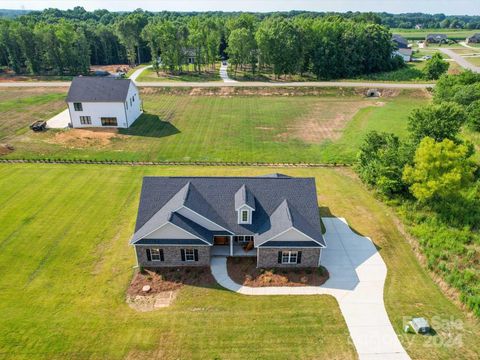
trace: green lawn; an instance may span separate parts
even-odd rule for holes
[[[8,88],[0,90],[0,143],[5,138],[17,134],[26,132],[29,124],[37,120],[44,120],[48,119],[65,108],[66,108],[65,100],[66,88],[22,88],[12,89]]]
[[[193,65],[189,65],[188,70],[179,74],[172,74],[161,71],[158,76],[152,68],[145,69],[137,79],[138,82],[179,82],[200,82],[217,81],[221,81],[219,73],[219,65],[217,64],[216,68],[213,70],[209,67],[207,71],[202,71],[200,74],[194,71]]]
[[[404,136],[408,113],[415,107],[421,106],[429,100],[423,91],[386,91],[386,96],[379,99],[367,99],[355,89],[256,89],[254,94],[251,89],[204,89],[203,94],[212,93],[208,95],[196,95],[197,89],[178,90],[149,88],[142,91],[145,114],[129,129],[104,141],[97,140],[98,133],[86,134],[77,130],[61,130],[35,134],[29,131],[8,141],[17,149],[7,156],[13,158],[65,158],[164,161],[219,161],[244,162],[352,162],[364,135],[371,130],[392,131]],[[297,92],[296,97],[283,95]],[[244,95],[229,92],[241,91]]]
[[[424,40],[428,34],[446,34],[449,39],[459,40],[463,40],[479,31],[477,30],[451,29],[400,29],[392,28],[391,32],[395,34],[399,34],[406,38],[410,40]]]
[[[263,359],[347,359],[356,357],[335,299],[326,296],[284,297],[249,297],[235,294],[219,288],[184,287],[172,307],[148,313],[138,313],[130,309],[124,302],[126,288],[133,273],[134,253],[127,243],[132,234],[142,175],[195,175],[232,176],[264,174],[279,171],[295,176],[315,176],[322,213],[346,217],[356,231],[372,237],[389,269],[385,293],[385,303],[396,332],[401,334],[403,316],[439,316],[443,319],[454,319],[462,322],[462,343],[451,347],[434,344],[444,344],[452,335],[440,328],[434,338],[410,335],[400,337],[412,359],[477,359],[480,355],[478,340],[480,326],[443,296],[441,292],[417,262],[409,245],[398,230],[396,218],[392,210],[374,198],[350,171],[326,169],[290,169],[219,167],[132,167],[124,166],[4,164],[0,166],[0,273],[0,354],[7,358],[85,359],[89,358],[236,359],[252,358]]]

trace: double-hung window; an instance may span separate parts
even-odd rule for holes
[[[80,123],[83,125],[91,125],[91,117],[89,116],[80,116]]]
[[[74,105],[74,110],[77,111],[83,111],[82,103],[76,103],[72,104]]]
[[[150,261],[164,261],[164,258],[163,249],[156,248],[152,248],[150,249],[146,249],[147,260]]]
[[[192,249],[185,249],[185,261],[195,261],[195,257],[194,250]]]
[[[298,256],[298,252],[296,251],[282,251],[282,264],[297,264]]]
[[[151,249],[151,257],[152,261],[161,261],[161,249],[157,249],[153,248],[155,249]]]

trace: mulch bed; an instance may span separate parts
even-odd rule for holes
[[[232,280],[239,284],[247,286],[256,287],[283,286],[319,286],[323,284],[328,280],[329,276],[327,269],[323,267],[315,268],[284,268],[268,269],[256,268],[256,258],[237,258],[229,257],[227,260],[227,267],[228,273]]]
[[[209,267],[199,267],[197,268],[162,268],[153,270],[145,269],[136,273],[126,293],[131,296],[138,295],[146,295],[142,290],[143,286],[148,285],[152,288],[147,294],[161,293],[159,292],[171,291],[180,289],[183,285],[187,285],[203,287],[210,287],[215,286],[216,282],[212,275]]]

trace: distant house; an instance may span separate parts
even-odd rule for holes
[[[196,53],[194,49],[188,48],[189,49],[185,49],[184,54],[185,58],[185,62],[188,64],[195,64],[196,58]]]
[[[409,48],[407,49],[403,48],[397,49],[399,50],[394,51],[394,55],[400,56],[406,62],[410,62],[412,59],[413,50]]]
[[[443,43],[447,43],[448,39],[447,35],[445,34],[428,34],[426,37],[425,42],[428,43],[437,43],[441,44]]]
[[[470,43],[480,43],[480,33],[477,33],[467,38],[466,39],[467,44]]]
[[[132,125],[142,112],[141,102],[138,89],[134,83],[129,79],[122,79],[110,77],[84,77],[80,76],[73,79],[66,100],[70,116],[70,120],[71,126],[75,128],[90,127],[108,127],[127,128]]]
[[[422,29],[423,27],[423,25],[421,24],[416,24],[415,27],[415,29],[419,30],[417,29]]]
[[[393,34],[392,37],[392,41],[395,45],[397,49],[405,49],[409,48],[407,39],[398,34]]]
[[[135,249],[138,266],[146,267],[209,266],[211,256],[248,256],[256,258],[257,267],[320,267],[321,254],[326,245],[322,233],[314,178],[295,178],[279,174],[257,177],[144,177],[135,230],[130,242]]]

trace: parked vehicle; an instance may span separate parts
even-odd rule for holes
[[[40,132],[46,130],[46,121],[36,121],[30,125],[30,129],[36,132]]]

